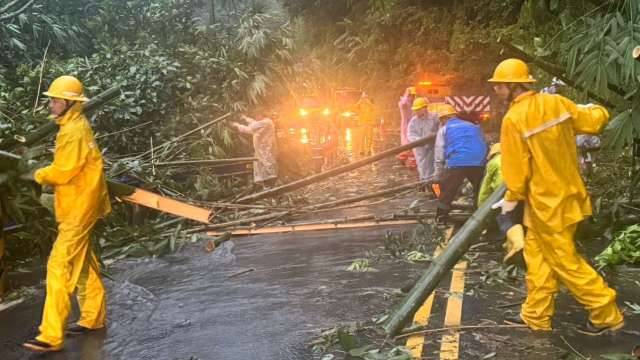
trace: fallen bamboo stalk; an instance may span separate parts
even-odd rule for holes
[[[329,178],[349,172],[380,160],[414,148],[432,142],[434,138],[424,138],[414,142],[389,149],[367,158],[357,161],[353,163],[338,167],[325,172],[302,179],[277,187],[243,197],[236,201],[242,203],[250,202],[292,191]]]
[[[386,196],[414,188],[422,184],[427,183],[423,181],[418,181],[408,184],[398,186],[366,195],[358,196],[340,200],[309,206],[302,208],[305,210],[315,210],[348,204],[362,201],[374,198]]]
[[[382,226],[409,225],[416,224],[418,220],[389,220],[387,221],[352,223],[338,224],[332,223],[326,224],[304,225],[298,226],[294,225],[286,226],[259,228],[261,229],[234,230],[230,233],[234,236],[241,236],[265,234],[288,233],[314,231],[325,230],[348,229],[356,228]],[[218,236],[223,232],[208,232],[207,235]]]
[[[244,163],[248,163],[253,162],[258,160],[254,157],[244,157],[242,158],[218,159],[190,160],[180,161],[158,162],[153,163],[153,165],[158,167],[163,166],[172,166],[195,165],[218,165],[223,164]]]
[[[508,52],[510,52],[519,58],[529,63],[533,63],[546,72],[556,77],[575,89],[586,92],[589,97],[609,107],[615,106],[610,101],[584,87],[565,75],[565,71],[535,56],[529,54],[503,39],[498,39],[498,43],[506,47]],[[624,97],[624,92],[620,92],[618,89],[608,88],[611,92],[619,96]]]
[[[137,159],[142,158],[152,153],[152,152],[165,147],[178,141],[193,134],[206,128],[214,125],[226,119],[231,116],[231,112],[224,115],[202,125],[179,136],[165,142],[135,157]]]
[[[367,215],[349,218],[328,220],[315,222],[284,224],[280,226],[254,228],[256,227],[237,227],[230,231],[233,236],[296,232],[322,230],[343,229],[375,226],[417,224],[420,216],[414,215],[403,215],[393,214],[389,216],[377,217],[374,215]],[[452,221],[466,219],[469,214],[451,214]],[[217,236],[225,232],[220,231],[207,232],[208,235]],[[428,215],[433,215],[436,213],[422,213],[421,216]],[[376,220],[374,221],[363,222],[367,220]]]
[[[471,216],[451,239],[446,247],[443,251],[431,264],[414,286],[411,291],[405,298],[396,311],[391,314],[383,327],[387,334],[394,337],[411,319],[415,313],[422,305],[427,298],[436,288],[442,279],[455,265],[458,261],[466,252],[474,238],[484,229],[486,222],[493,213],[491,206],[500,200],[503,196],[506,190],[503,184]]]
[[[0,143],[0,149],[11,151],[20,146],[25,146],[27,147],[44,139],[51,135],[58,129],[58,125],[54,122],[50,121],[31,132],[25,136],[16,136]],[[85,115],[89,115],[94,111],[109,101],[116,98],[121,93],[119,84],[91,98],[83,107]]]
[[[442,332],[449,331],[458,331],[478,329],[505,328],[527,328],[527,325],[499,325],[494,324],[490,325],[474,325],[460,326],[446,327],[434,329],[429,329],[411,332],[404,333],[399,335],[394,338],[394,340],[399,340],[408,337],[416,335],[422,335],[432,333]]]
[[[393,200],[401,196],[410,193],[411,189],[405,190],[396,194],[392,197],[386,198],[372,202],[362,203],[356,203],[348,205],[340,206],[338,207],[315,210],[311,211],[316,214],[324,212],[328,212],[341,210],[352,209],[362,207],[367,207],[377,205],[389,201]]]
[[[214,224],[187,230],[186,233],[189,234],[197,233],[229,227],[236,225],[240,225],[253,222],[270,220],[278,217],[285,216],[292,211],[285,211],[271,214],[264,215],[248,218],[235,220],[223,223]]]
[[[138,129],[138,128],[146,126],[154,122],[152,121],[147,121],[147,122],[140,124],[124,129],[110,133],[100,135],[95,137],[96,140],[107,137],[115,135],[122,133],[128,132],[132,130]]]

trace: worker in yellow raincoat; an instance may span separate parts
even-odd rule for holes
[[[83,103],[88,100],[84,95],[82,82],[71,76],[63,76],[56,79],[45,93],[50,99],[49,110],[60,128],[56,137],[54,159],[52,164],[36,171],[32,176],[37,183],[55,187],[55,215],[58,226],[58,234],[47,263],[46,286],[46,297],[42,320],[37,337],[24,343],[24,347],[37,352],[50,352],[62,349],[67,319],[71,308],[71,295],[76,292],[80,310],[80,317],[77,323],[67,328],[67,334],[80,334],[103,328],[105,324],[105,290],[101,280],[97,259],[91,247],[90,234],[97,220],[109,213],[111,209],[103,169],[103,159],[96,143],[89,123],[83,114]]]
[[[616,303],[616,293],[576,250],[574,239],[577,224],[592,213],[591,203],[576,162],[577,152],[575,138],[576,134],[598,134],[608,122],[609,114],[605,108],[595,105],[580,106],[559,95],[537,93],[529,90],[528,84],[535,82],[529,71],[527,64],[517,59],[508,59],[498,65],[490,82],[494,83],[494,90],[501,99],[510,102],[510,107],[503,120],[501,131],[502,173],[507,192],[499,205],[504,215],[513,210],[519,201],[525,201],[524,224],[527,228],[524,249],[524,256],[527,267],[526,281],[528,293],[519,315],[504,321],[513,324],[525,324],[533,330],[551,330],[555,296],[561,284],[565,285],[573,295],[589,312],[589,321],[579,332],[590,335],[598,335],[620,329],[624,324],[623,317]]]
[[[356,105],[358,116],[358,127],[354,131],[354,152],[360,156],[371,156],[373,153],[373,142],[378,119],[376,107],[367,94],[363,93],[360,99]]]

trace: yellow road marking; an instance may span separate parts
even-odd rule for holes
[[[413,323],[414,326],[424,326],[428,325],[434,299],[434,291],[425,301],[423,305],[418,310],[414,316]],[[413,335],[408,338],[406,342],[406,347],[411,353],[412,358],[417,359],[421,359],[425,342],[426,342],[426,335]],[[445,243],[438,246],[435,248],[433,256],[435,257],[439,256],[442,252],[453,232],[453,227],[447,229]]]
[[[447,303],[444,327],[453,327],[460,326],[462,318],[462,309],[464,292],[465,272],[467,265],[467,261],[460,261],[455,267],[453,271],[449,297]],[[457,360],[459,356],[459,339],[460,335],[458,331],[453,330],[450,334],[444,335],[441,342],[440,357],[441,360]]]

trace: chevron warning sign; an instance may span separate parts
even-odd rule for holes
[[[455,107],[457,111],[472,112],[490,112],[490,96],[445,96],[445,102]]]

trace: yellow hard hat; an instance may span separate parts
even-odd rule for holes
[[[640,46],[636,46],[633,51],[632,54],[633,58],[640,60]]]
[[[47,91],[42,94],[49,97],[75,101],[85,102],[89,100],[88,98],[84,96],[84,90],[83,85],[76,77],[65,75],[57,78],[52,82]]]
[[[489,159],[493,157],[495,155],[500,153],[501,151],[500,143],[496,143],[491,146],[489,153],[487,157]]]
[[[417,92],[416,87],[408,87],[407,90],[407,94],[412,95],[417,95]]]
[[[457,114],[457,111],[454,106],[451,105],[447,103],[443,103],[438,107],[437,112],[439,117],[442,118],[446,116],[455,115]]]
[[[416,98],[413,103],[412,110],[415,111],[428,107],[429,103],[428,103],[427,99],[426,99],[422,97],[418,97],[420,98]]]
[[[492,78],[488,80],[489,82],[504,83],[533,83],[537,81],[530,75],[528,66],[523,60],[512,58],[502,61],[496,68]]]

